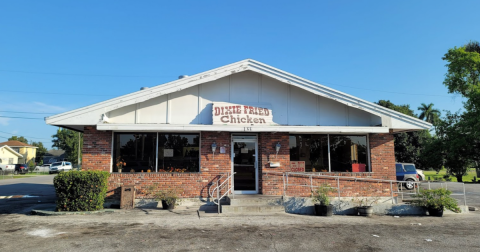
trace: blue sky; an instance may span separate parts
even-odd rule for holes
[[[441,59],[448,49],[465,44],[470,40],[480,40],[480,27],[478,23],[479,1],[254,1],[117,1],[1,1],[0,9],[0,116],[42,118],[49,115],[32,113],[58,113],[85,106],[139,90],[143,86],[151,87],[174,80],[181,74],[190,75],[248,58],[254,59],[308,79],[372,102],[382,99],[389,100],[396,104],[408,104],[415,109],[422,103],[434,103],[437,109],[455,111],[462,109],[462,98],[448,93],[443,84],[446,63]],[[0,117],[0,142],[13,135],[21,135],[30,140],[41,141],[50,149],[52,136],[57,128],[46,124],[43,120],[10,118]]]

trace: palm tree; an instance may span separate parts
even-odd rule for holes
[[[431,102],[428,106],[424,103],[422,103],[421,106],[418,107],[418,110],[422,112],[421,113],[419,116],[419,119],[424,120],[430,123],[435,124],[436,122],[439,118],[441,114],[442,113],[438,110],[433,108],[434,104],[432,103]]]

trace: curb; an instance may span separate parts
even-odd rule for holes
[[[89,211],[69,212],[59,212],[48,210],[32,210],[31,213],[32,215],[47,216],[51,216],[70,215],[81,215],[100,214],[108,214],[115,213],[115,210],[109,209],[103,209],[105,210]]]

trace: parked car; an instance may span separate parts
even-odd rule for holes
[[[37,172],[49,172],[50,170],[51,164],[43,164],[43,165],[35,167],[34,171]]]
[[[7,172],[13,172],[15,168],[15,165],[13,164],[0,164],[0,171]]]
[[[72,166],[71,162],[63,161],[59,162],[52,163],[49,171],[49,174],[56,173],[63,171],[68,171],[72,170]]]
[[[416,169],[414,164],[408,163],[396,163],[396,175],[397,181],[406,181],[406,183],[402,183],[405,187],[407,190],[411,190],[415,188],[415,183],[412,182],[418,182],[419,180],[419,176]]]
[[[28,165],[26,164],[15,164],[15,167],[14,174],[24,174],[28,173]]]
[[[423,172],[423,170],[417,169],[416,170],[419,176],[419,181],[425,181],[425,176]]]

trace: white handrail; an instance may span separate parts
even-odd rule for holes
[[[230,185],[230,179],[234,177],[232,176],[237,173],[233,172],[232,174],[228,173],[226,174],[227,176],[224,181],[219,184],[219,181],[225,176],[223,175],[217,179],[216,184],[217,182],[217,187],[213,188],[212,192],[210,196],[212,197],[212,202],[218,206],[218,213],[220,213],[221,201],[221,200],[231,192],[233,193],[233,182],[231,187]],[[221,195],[220,194],[221,189],[223,189],[226,185],[227,187],[226,192]],[[216,190],[217,198],[216,200],[214,196],[213,196]]]

